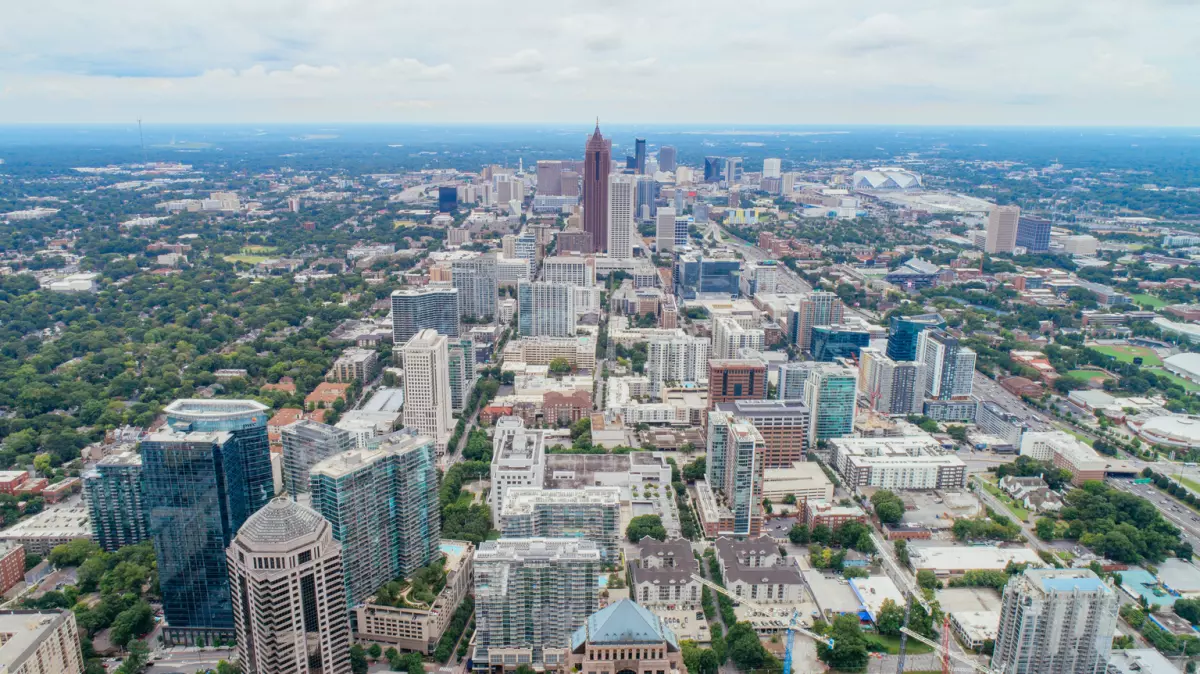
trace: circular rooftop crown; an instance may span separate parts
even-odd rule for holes
[[[316,536],[326,524],[324,518],[313,510],[285,497],[276,497],[246,520],[236,536],[247,546],[262,545],[281,545]]]

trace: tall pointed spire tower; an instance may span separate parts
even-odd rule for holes
[[[607,248],[607,235],[609,175],[611,171],[611,141],[601,135],[597,116],[595,130],[586,143],[583,177],[583,218],[584,230],[592,236],[593,252],[604,252]]]

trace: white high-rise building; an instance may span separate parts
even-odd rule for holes
[[[675,337],[651,339],[648,344],[645,371],[651,382],[652,395],[661,395],[665,383],[701,383],[707,380],[710,343],[707,338],[680,335]]]
[[[740,358],[740,352],[743,347],[759,351],[764,350],[765,338],[765,333],[762,329],[754,328],[746,328],[739,324],[733,317],[722,316],[713,321],[713,349],[712,358],[719,359],[733,359]]]
[[[1102,674],[1106,673],[1118,616],[1119,598],[1114,588],[1088,569],[1027,569],[1023,574],[1012,577],[1004,588],[999,626],[990,668],[1001,674]]]
[[[633,257],[633,243],[636,232],[635,211],[638,175],[614,174],[609,176],[608,241],[608,254],[613,259],[626,259]]]
[[[439,456],[444,454],[447,442],[453,427],[448,344],[448,339],[430,328],[415,334],[399,351],[404,371],[405,397],[402,420],[406,428],[415,430],[420,434],[434,439]]]
[[[974,351],[960,344],[958,339],[939,329],[926,329],[919,333],[917,347],[917,359],[925,369],[924,393],[929,398],[937,400],[965,399],[970,397],[972,392],[976,355]]]
[[[885,414],[921,414],[923,407],[926,368],[917,362],[898,362],[888,357],[879,349],[865,347],[860,350],[860,370],[859,389],[868,399],[872,408],[876,411]]]
[[[765,158],[762,173],[762,178],[779,178],[782,176],[781,167],[781,158]]]
[[[239,661],[246,674],[270,674],[281,672],[296,674],[350,674],[350,651],[351,639],[341,546],[333,537],[331,524],[311,509],[280,496],[247,518],[228,549],[227,556]]]
[[[574,305],[575,287],[565,283],[541,282],[521,282],[518,286],[518,323],[519,335],[527,337],[545,336],[558,337],[569,337],[575,334],[575,323],[576,313]]]
[[[497,419],[493,437],[493,455],[490,471],[490,489],[488,496],[494,526],[498,526],[499,520],[508,490],[517,487],[540,488],[544,485],[545,463],[544,431],[527,429],[520,417],[506,416]]]
[[[565,283],[575,286],[589,287],[596,285],[595,264],[594,258],[579,256],[564,255],[548,257],[543,260],[541,271],[541,281],[556,283]]]
[[[494,254],[486,254],[463,260],[452,261],[451,275],[453,287],[459,290],[459,309],[463,317],[486,318],[495,317],[498,294],[498,280],[497,261]]]
[[[787,173],[782,174],[782,182],[781,193],[785,196],[789,195],[794,191],[796,182],[800,175],[792,171]]]
[[[657,210],[656,219],[656,228],[655,232],[656,240],[656,249],[660,252],[675,251],[675,226],[676,212],[673,207],[661,207]]]
[[[985,249],[986,253],[1011,253],[1015,247],[1016,243],[1018,224],[1020,217],[1020,208],[1016,206],[998,206],[992,209],[987,223]]]

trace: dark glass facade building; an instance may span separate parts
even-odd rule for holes
[[[583,173],[583,230],[591,235],[593,252],[607,252],[607,232],[609,177],[611,170],[611,142],[601,135],[597,122],[596,128],[586,143]]]
[[[1047,219],[1030,216],[1020,215],[1018,222],[1016,240],[1016,246],[1023,247],[1030,253],[1045,252],[1049,250],[1051,230],[1051,222]]]
[[[704,162],[704,182],[718,182],[721,180],[725,165],[725,158],[716,156],[706,156]]]
[[[852,358],[857,360],[861,349],[870,346],[870,333],[845,326],[813,326],[812,331],[811,344],[810,348],[814,360],[820,362],[832,362],[840,358]]]
[[[740,297],[741,262],[737,260],[707,260],[697,255],[682,255],[677,258],[674,271],[675,293],[678,298],[687,299],[695,299],[699,293],[716,293],[727,294],[734,298]]]
[[[274,496],[266,422],[269,409],[258,402],[243,400],[179,400],[166,407],[168,430],[150,435],[141,444],[144,505],[156,554],[165,618],[174,635],[187,630],[222,634],[234,628],[225,552],[243,523]]]
[[[917,340],[922,331],[929,328],[945,328],[946,324],[942,318],[935,313],[910,316],[895,316],[890,319],[887,352],[888,357],[896,361],[912,361],[917,360]]]
[[[453,212],[457,207],[457,187],[453,186],[440,186],[438,189],[438,207],[440,212]]]

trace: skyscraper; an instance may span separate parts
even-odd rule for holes
[[[435,440],[439,457],[444,451],[453,425],[449,367],[448,339],[433,329],[425,329],[418,333],[399,349],[404,371],[405,398],[402,419],[404,426]]]
[[[532,538],[484,541],[479,547],[474,558],[476,632],[473,659],[477,671],[490,671],[507,663],[523,662],[557,669],[565,660],[572,635],[598,607],[599,589],[596,579],[602,568],[601,551],[595,542],[579,538],[561,539]]]
[[[753,359],[710,359],[709,364],[709,409],[711,410],[715,404],[744,399],[766,399],[768,384],[766,366],[762,361]]]
[[[781,364],[778,371],[777,400],[804,400],[805,386],[809,375],[818,365],[810,360],[805,362],[790,362]]]
[[[246,674],[349,674],[351,636],[346,604],[341,547],[333,538],[331,525],[314,510],[284,498],[276,498],[250,517],[239,531],[227,553],[234,612],[238,660]]]
[[[805,384],[805,404],[811,411],[810,436],[810,446],[815,446],[818,441],[849,436],[853,433],[856,410],[858,372],[855,368],[823,363],[813,368]]]
[[[732,414],[751,423],[761,435],[763,440],[762,463],[764,468],[790,468],[794,462],[806,460],[811,413],[801,400],[748,399],[716,404],[715,410]]]
[[[680,335],[669,337],[654,337],[648,343],[645,371],[650,380],[653,395],[659,396],[667,383],[698,383],[708,377],[708,371],[710,343],[708,338]]]
[[[879,413],[899,415],[921,414],[923,406],[926,369],[917,361],[895,361],[874,348],[863,348],[860,353],[859,367],[860,371],[859,380],[860,389],[868,398],[873,409]]]
[[[495,316],[498,293],[497,262],[494,254],[484,254],[465,260],[456,260],[452,262],[451,271],[452,284],[459,292],[459,308],[461,316],[488,319]],[[434,327],[420,324],[419,328]]]
[[[345,577],[346,597],[351,605],[363,601],[387,582],[408,575],[437,558],[440,539],[440,519],[435,448],[431,439],[402,431],[381,438],[377,450],[353,450],[328,458],[310,469],[313,508],[332,524],[332,536],[341,543]]]
[[[652,222],[657,212],[656,200],[657,196],[657,184],[652,176],[640,175],[637,178],[635,194],[635,219],[639,222]]]
[[[889,358],[898,361],[912,361],[917,360],[917,343],[920,333],[924,330],[930,328],[945,328],[946,324],[939,314],[934,313],[911,316],[893,316],[889,322],[889,335],[887,345],[887,354]]]
[[[537,163],[537,193],[540,195],[558,195],[562,194],[562,175],[563,169],[561,161],[545,160],[539,160]]]
[[[647,155],[646,140],[643,138],[635,138],[635,169],[637,174],[646,174],[646,159]]]
[[[721,359],[731,359],[740,357],[741,349],[745,348],[760,351],[764,349],[765,337],[764,330],[757,328],[743,328],[734,318],[727,316],[719,316],[713,321],[712,336],[712,358]]]
[[[1118,616],[1119,598],[1112,587],[1088,569],[1028,569],[1020,575],[1012,577],[1004,588],[999,626],[991,663],[992,669],[1003,674],[1105,674]]]
[[[781,165],[781,159],[777,158],[766,158],[764,161],[762,175],[763,178],[782,178]]]
[[[503,507],[499,515],[499,528],[504,538],[584,538],[599,544],[603,560],[615,564],[619,559],[622,534],[620,511],[620,489],[615,487],[587,486],[580,489],[545,489],[539,487],[510,487],[504,496]]]
[[[1031,253],[1043,252],[1048,251],[1052,224],[1050,220],[1033,216],[1019,215],[1018,220],[1016,242],[1016,246],[1022,247]]]
[[[392,312],[393,344],[400,345],[406,342],[421,329],[431,328],[448,337],[457,337],[459,333],[459,289],[454,287],[434,287],[426,286],[421,288],[396,290],[391,295]]]
[[[675,146],[661,146],[658,153],[659,170],[666,172],[674,172],[677,167],[677,154]]]
[[[521,282],[518,286],[518,327],[520,336],[538,336],[569,337],[575,334],[574,286],[564,283],[538,282]]]
[[[676,212],[673,207],[661,207],[657,209],[655,235],[656,239],[655,244],[658,252],[671,252],[675,250],[675,226]]]
[[[592,235],[593,251],[606,251],[608,242],[609,177],[611,172],[611,141],[601,135],[597,121],[596,128],[588,140],[585,149],[583,176],[583,221],[584,231]]]
[[[724,169],[722,178],[727,185],[732,186],[740,182],[743,176],[742,161],[742,157],[729,157],[725,159]]]
[[[765,444],[759,431],[748,421],[729,412],[711,411],[708,415],[706,466],[708,484],[717,490],[733,517],[732,535],[755,536],[761,533],[762,520],[761,503],[762,499],[763,455]]]
[[[281,428],[281,435],[283,450],[283,482],[285,491],[294,498],[299,494],[309,491],[309,470],[311,466],[329,457],[349,450],[355,445],[354,438],[347,430],[309,420],[300,420]]]
[[[439,212],[447,213],[452,212],[457,208],[458,187],[452,186],[438,186],[438,202]]]
[[[717,156],[706,156],[704,160],[704,182],[720,182],[725,164],[725,158]]]
[[[225,552],[237,531],[255,509],[247,502],[240,443],[231,431],[168,431],[150,434],[141,444],[144,481],[144,500],[148,515],[149,532],[154,543],[169,642],[190,644],[199,636],[232,636],[234,623]],[[272,482],[268,472],[267,486]]]
[[[269,407],[256,401],[224,399],[181,399],[173,402],[164,409],[167,423],[172,429],[188,432],[228,431],[233,434],[237,447],[237,457],[240,462],[241,479],[234,485],[228,485],[231,490],[230,504],[236,509],[231,515],[239,524],[274,496],[274,491],[267,426]]]
[[[989,215],[986,232],[985,253],[1011,253],[1016,245],[1017,232],[1020,215],[1020,208],[1016,206],[996,206]]]
[[[474,341],[468,338],[447,338],[448,371],[452,412],[463,412],[478,379],[476,363]]]
[[[105,551],[111,552],[128,545],[135,545],[149,539],[147,515],[143,499],[142,470],[142,458],[135,452],[127,451],[108,455],[100,460],[94,469],[82,475],[82,481],[96,542]]]
[[[809,351],[811,344],[813,327],[818,326],[839,324],[843,322],[844,305],[842,301],[835,293],[826,291],[814,291],[801,298],[797,304],[791,308],[791,320],[789,321],[790,341],[802,351]]]
[[[929,398],[937,400],[968,399],[972,392],[976,355],[974,351],[962,345],[958,339],[939,329],[929,329],[921,332],[918,338],[918,360],[925,369],[925,395]]]
[[[607,213],[608,219],[606,227],[607,239],[606,249],[612,259],[625,259],[633,256],[633,241],[636,230],[635,211],[637,180],[636,176],[621,174],[611,174],[609,178],[608,195],[609,199]]]

